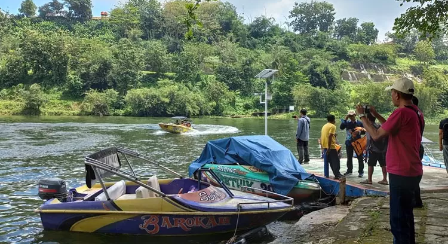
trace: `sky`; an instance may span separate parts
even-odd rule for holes
[[[392,30],[394,19],[402,14],[411,5],[407,4],[400,6],[401,1],[393,0],[325,0],[334,5],[336,14],[335,18],[337,19],[353,17],[358,18],[361,22],[374,22],[379,31],[378,40],[382,42],[385,38],[385,33]],[[277,22],[285,28],[288,28],[285,24],[288,20],[289,11],[293,8],[295,2],[310,2],[310,0],[227,0],[237,8],[238,13],[242,15],[248,24],[257,17],[263,15],[275,18]],[[110,11],[115,5],[126,0],[93,0],[93,16],[100,16],[100,11]],[[0,8],[13,14],[17,13],[20,6],[21,0],[0,0]],[[36,5],[41,6],[51,0],[34,0]],[[163,3],[165,0],[158,0]]]

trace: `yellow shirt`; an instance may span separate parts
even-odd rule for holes
[[[328,139],[330,134],[336,135],[336,127],[335,125],[331,123],[327,123],[322,127],[321,134],[321,144],[322,148],[324,148],[328,149]],[[335,136],[332,137],[331,146],[330,144],[331,149],[336,149],[336,143]]]

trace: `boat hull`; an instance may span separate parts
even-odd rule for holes
[[[202,167],[205,168],[209,168],[213,170],[229,188],[241,191],[245,190],[243,187],[245,186],[275,192],[269,181],[269,177],[267,173],[259,170],[256,168],[251,166],[231,165],[225,165],[207,164]],[[311,200],[319,197],[321,189],[318,183],[307,181],[299,181],[295,187],[286,195],[293,198],[295,203],[297,204],[305,200]],[[203,175],[206,176],[207,180],[214,185],[219,185],[206,171]],[[259,191],[250,191],[258,195],[266,196],[266,194]],[[268,194],[267,197],[276,198],[275,195]]]
[[[42,224],[45,230],[96,233],[126,234],[164,236],[176,236],[199,235],[234,232],[237,226],[238,221],[238,231],[253,229],[271,223],[282,216],[287,212],[265,213],[261,211],[257,213],[245,214],[240,214],[239,219],[237,213],[220,215],[220,213],[188,214],[164,214],[156,213],[134,214],[118,213],[120,214],[84,213],[41,213]]]
[[[193,128],[192,127],[188,127],[186,126],[173,124],[159,123],[159,127],[163,130],[168,132],[176,134],[185,133],[193,130]]]
[[[208,234],[233,232],[237,230],[248,230],[260,227],[278,219],[293,209],[293,205],[243,192],[233,191],[233,197],[228,196],[221,188],[216,188],[205,183],[201,183],[202,189],[188,192],[193,186],[199,187],[198,182],[191,179],[163,179],[158,181],[162,192],[169,194],[164,197],[137,198],[136,191],[138,186],[130,182],[126,182],[125,194],[114,200],[105,201],[93,200],[103,191],[99,184],[95,184],[92,188],[88,188],[86,185],[70,190],[69,196],[74,196],[64,202],[54,199],[48,200],[35,211],[40,214],[42,224],[45,230],[96,233],[127,234],[168,236],[204,235]],[[106,187],[112,187],[115,183],[105,183]]]

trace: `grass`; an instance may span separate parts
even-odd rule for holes
[[[430,66],[431,67],[440,69],[444,70],[448,70],[448,64],[438,64]]]
[[[0,100],[0,115],[15,115],[20,114],[23,109],[24,105],[24,103],[23,102],[15,101],[4,100]]]
[[[41,108],[41,115],[52,116],[79,116],[81,111],[80,106],[80,101],[61,100],[51,99]],[[24,107],[24,103],[20,101],[0,100],[0,115],[21,115]]]

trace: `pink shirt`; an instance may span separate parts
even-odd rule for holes
[[[419,156],[420,146],[422,138],[417,114],[413,109],[407,108],[397,108],[381,127],[389,133],[389,141],[386,156],[386,164],[387,172],[393,174],[403,176],[419,176],[423,174],[422,163]],[[421,115],[422,125],[424,125],[424,120],[423,115],[420,110]],[[416,109],[419,109],[415,105],[411,105]]]

